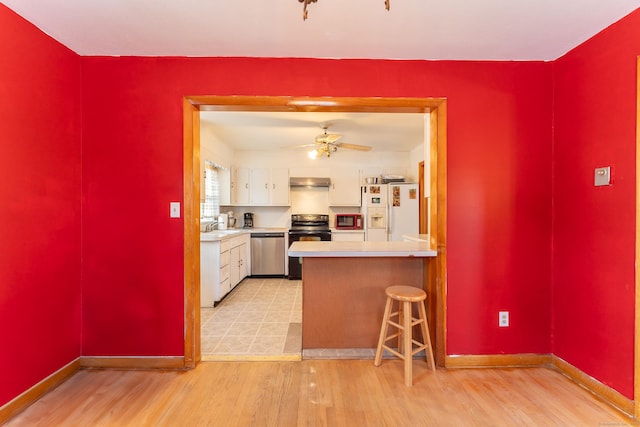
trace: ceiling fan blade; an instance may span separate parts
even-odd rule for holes
[[[343,148],[356,150],[365,151],[371,151],[372,147],[368,146],[361,145],[355,144],[341,143],[337,143],[336,146]]]
[[[315,143],[310,143],[312,144],[306,144],[291,146],[282,147],[282,148],[291,149],[304,148],[311,147],[315,147],[319,144]]]

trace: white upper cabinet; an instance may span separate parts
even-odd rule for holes
[[[219,183],[220,201],[220,205],[224,206],[232,204],[232,184],[233,186],[232,177],[232,171],[229,169],[224,169],[219,172]],[[204,193],[202,193],[200,198],[204,198]]]
[[[269,199],[270,205],[283,206],[289,206],[290,204],[289,170],[286,168],[272,168],[270,171],[270,180]]]
[[[360,170],[355,169],[332,169],[330,173],[331,183],[329,189],[329,206],[360,206],[361,204],[360,188],[361,178]]]
[[[235,168],[231,167],[230,182],[228,185],[221,179],[221,205],[248,206],[290,206],[289,178],[289,170],[286,168]],[[227,191],[230,193],[230,197],[224,196]]]
[[[270,170],[267,168],[252,168],[250,175],[250,201],[251,205],[255,205],[264,206],[269,205],[270,177]]]
[[[250,169],[246,168],[231,168],[235,172],[231,174],[236,178],[232,180],[231,191],[232,196],[231,203],[234,205],[250,205]]]

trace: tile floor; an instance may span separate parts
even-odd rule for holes
[[[201,308],[201,351],[203,360],[233,360],[270,358],[283,359],[301,359],[302,281],[283,278],[246,278],[214,308]]]
[[[324,359],[374,359],[376,349],[310,349],[302,351],[302,285],[300,280],[289,280],[285,278],[246,278],[214,308],[201,308],[201,353],[203,361],[226,360],[262,360],[266,359],[281,360]],[[385,350],[383,357],[387,358],[391,355]]]

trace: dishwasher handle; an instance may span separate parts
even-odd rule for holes
[[[284,232],[260,232],[258,233],[251,233],[251,238],[284,238]]]

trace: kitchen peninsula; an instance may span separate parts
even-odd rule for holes
[[[302,241],[293,243],[289,249],[289,256],[302,257],[303,307],[303,350],[314,349],[376,348],[386,298],[384,290],[387,286],[398,285],[414,286],[425,290],[428,295],[427,305],[431,330],[436,325],[432,322],[435,292],[426,288],[428,259],[436,256],[436,250],[431,250],[427,242],[336,242]]]

